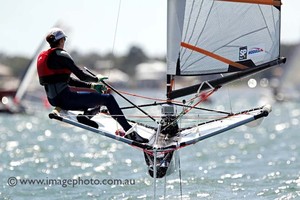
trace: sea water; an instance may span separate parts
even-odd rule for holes
[[[31,115],[0,115],[0,199],[123,199],[153,199],[156,187],[156,199],[279,199],[300,199],[300,164],[299,157],[300,147],[299,143],[300,139],[300,102],[292,102],[278,103],[274,102],[272,112],[263,122],[260,126],[252,128],[243,126],[200,142],[195,145],[179,150],[180,162],[180,169],[164,179],[158,179],[155,188],[153,180],[148,174],[142,151],[93,133],[76,128],[68,126],[48,118],[49,110],[41,109]],[[245,93],[243,89],[237,89],[224,92],[222,98],[212,98],[213,102],[208,107],[228,108],[233,110],[237,110],[259,105],[265,101],[263,92],[252,91]],[[224,102],[228,100],[224,96],[231,96],[232,98],[228,104]],[[157,91],[150,91],[147,95],[157,94]],[[119,97],[118,102],[124,103]]]

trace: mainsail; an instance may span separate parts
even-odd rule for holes
[[[168,0],[168,39],[167,43],[168,47],[167,58],[168,63],[167,74],[179,76],[216,74],[223,73],[249,71],[253,68],[260,68],[262,65],[265,68],[284,62],[280,57],[280,0]],[[260,70],[251,71],[250,74]]]

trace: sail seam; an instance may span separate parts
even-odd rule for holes
[[[214,5],[214,2],[212,3],[207,16],[205,20],[205,22],[200,33],[199,34],[199,35],[196,41],[196,44],[198,44],[198,42],[199,42],[203,32],[204,32],[205,28],[206,28],[207,22],[210,16],[212,9]],[[182,64],[181,64],[183,68],[186,64],[187,60],[191,57],[192,53],[190,53]],[[203,1],[202,3],[198,14],[198,17],[200,13],[203,5]],[[182,59],[184,55],[185,55],[186,51],[184,51],[183,54],[181,54]],[[193,31],[188,42],[188,44],[190,40],[194,32],[195,31]],[[194,25],[194,29],[197,24],[198,18]],[[188,69],[188,66],[187,67]]]
[[[190,28],[191,16],[193,12],[194,14],[194,0],[189,14],[189,16],[186,31],[184,35],[184,41],[187,41],[189,44],[195,32],[195,29],[198,23],[198,21],[202,8],[203,4],[203,0],[200,6],[199,10],[197,14],[197,21],[196,19],[192,26],[191,27],[193,27],[190,36],[189,34],[189,39],[187,39],[188,31],[189,27]],[[202,29],[199,34],[197,41],[198,41],[202,34],[205,28],[205,26],[206,25],[204,25]],[[181,53],[181,57],[183,57],[185,55],[186,51],[183,51],[183,53]],[[205,20],[205,24],[207,24],[206,23],[209,17],[209,14]],[[191,55],[187,56],[188,58],[192,55],[190,54]],[[184,62],[183,67],[185,63],[186,62]],[[196,11],[195,12],[196,14]]]

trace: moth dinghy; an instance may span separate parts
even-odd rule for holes
[[[115,132],[120,126],[109,114],[100,112],[91,119],[97,123],[94,127],[78,121],[77,115],[83,111],[68,111],[56,109],[49,117],[127,144],[143,151],[149,174],[154,178],[161,178],[171,173],[177,163],[174,155],[178,149],[187,147],[203,140],[251,122],[257,122],[267,116],[271,111],[271,106],[267,105],[234,113],[230,111],[217,110],[199,107],[204,100],[220,90],[224,85],[262,71],[285,62],[286,58],[280,57],[280,24],[281,0],[167,0],[167,59],[166,82],[166,98],[157,103],[138,105],[130,101],[131,106],[124,108],[139,110],[151,121],[150,125],[146,123],[130,120],[133,129],[143,137],[149,139],[148,143],[141,143],[116,135]],[[201,83],[181,88],[176,88],[175,83],[179,75],[183,80],[185,76],[199,76]],[[201,122],[197,119],[188,120],[188,116],[192,116],[195,111],[213,114],[214,118],[204,116]],[[145,108],[160,106],[162,115],[156,118],[154,114],[145,111]],[[177,100],[187,95],[190,99],[184,102]],[[189,125],[182,125],[181,121],[188,121]],[[206,91],[206,95],[200,95]],[[114,88],[109,84],[108,87]]]

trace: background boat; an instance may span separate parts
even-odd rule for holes
[[[272,81],[271,79],[271,86],[273,89],[274,98],[278,101],[282,102],[283,101],[299,101],[300,99],[300,80],[299,76],[300,72],[300,44],[298,44],[289,55],[289,57],[288,61],[285,66],[281,67],[283,68],[279,68],[273,73],[276,75]]]

